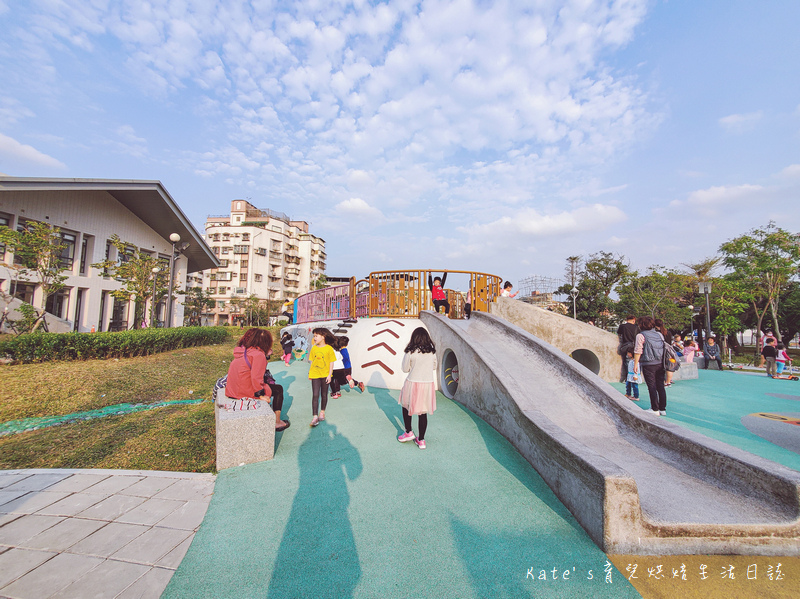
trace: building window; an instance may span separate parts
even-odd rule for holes
[[[254,280],[257,282],[261,282],[262,280],[262,275],[260,274],[255,274],[254,276]]]
[[[217,307],[220,309],[224,309],[226,304],[226,302],[224,301],[217,301]]]
[[[61,233],[61,244],[64,246],[59,257],[60,266],[65,270],[71,270],[73,267],[75,252],[77,238],[75,234],[62,232]]]
[[[20,300],[29,304],[32,304],[36,285],[17,282],[14,288],[14,297]]]
[[[240,262],[240,266],[243,270],[244,269],[248,268],[249,261],[247,260],[241,260]]]
[[[239,276],[239,280],[242,281],[246,281],[247,279],[247,273],[240,273]]]
[[[233,253],[236,254],[248,254],[249,250],[249,246],[245,245],[237,245],[233,246]]]
[[[68,303],[70,290],[68,289],[63,289],[55,293],[49,295],[46,301],[45,307],[45,311],[59,318],[64,318],[65,309]]]
[[[225,255],[230,253],[231,249],[230,247],[222,247],[222,254]]]
[[[218,256],[220,253],[220,248],[218,247],[213,247],[212,250],[214,254]]]
[[[209,287],[208,289],[208,293],[212,295],[217,293],[217,288],[215,287]]]
[[[248,233],[242,233],[242,241],[249,241],[250,238],[250,234]]]
[[[212,273],[212,280],[219,281],[232,281],[232,273],[228,271],[221,271],[223,272]]]
[[[266,248],[257,248],[254,250],[255,254],[262,256],[266,256],[267,251]]]
[[[89,236],[84,235],[81,246],[81,253],[79,271],[79,275],[87,275],[88,271],[88,252]]]
[[[6,216],[0,214],[0,227],[9,227],[10,219]],[[5,245],[0,243],[0,261],[2,261],[5,250]]]
[[[220,267],[228,267],[229,264],[229,260],[225,259],[221,259],[220,262]]]

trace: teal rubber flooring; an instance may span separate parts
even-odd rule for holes
[[[667,390],[667,419],[692,430],[794,469],[800,471],[800,381],[770,379],[763,373],[751,373],[739,371],[701,370],[698,379],[674,382]],[[640,401],[636,403],[643,409],[651,409],[646,385],[640,384]],[[616,383],[612,385],[624,394],[626,385]]]
[[[279,436],[274,460],[225,470],[218,474],[214,495],[205,520],[162,597],[384,598],[421,597],[454,598],[506,597],[569,598],[641,596],[598,548],[534,470],[502,436],[458,404],[439,395],[437,412],[429,417],[426,450],[395,441],[403,426],[396,390],[343,391],[343,398],[329,401],[326,421],[311,429],[311,393],[306,364],[294,362],[288,368],[277,362],[270,365],[275,378],[287,391],[283,414],[293,425]]]

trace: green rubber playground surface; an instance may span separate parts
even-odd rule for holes
[[[800,427],[792,421],[800,421],[800,381],[770,379],[763,373],[751,373],[739,371],[701,370],[698,379],[674,382],[667,390],[667,419],[700,433],[796,470],[800,471]],[[640,401],[636,403],[643,409],[651,408],[646,384],[639,384]],[[614,382],[613,386],[624,394],[626,385]],[[746,424],[760,433],[753,433]]]
[[[338,597],[439,597],[443,598],[498,597],[636,597],[640,596],[588,536],[533,469],[504,438],[472,414],[440,395],[436,413],[429,417],[426,451],[419,450],[413,443],[399,444],[395,438],[403,428],[396,390],[344,391],[341,399],[329,401],[326,421],[311,430],[310,387],[305,363],[293,363],[288,367],[271,363],[275,378],[288,390],[283,414],[293,423],[280,437],[274,460],[221,471],[205,521],[162,597]]]

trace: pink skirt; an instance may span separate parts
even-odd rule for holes
[[[435,412],[436,406],[436,396],[435,387],[433,382],[414,382],[406,380],[400,392],[398,401],[400,405],[407,409],[410,415],[426,414]]]

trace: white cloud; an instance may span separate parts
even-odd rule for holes
[[[764,200],[769,198],[775,193],[775,189],[765,188],[759,185],[743,184],[742,185],[720,186],[714,186],[706,189],[698,190],[689,193],[685,200],[673,200],[669,207],[682,209],[687,208],[691,211],[695,211],[704,217],[715,216],[743,207],[751,206],[760,199]]]
[[[800,178],[800,164],[794,164],[785,168],[780,172],[780,176],[788,178]]]
[[[753,128],[763,117],[763,113],[761,110],[756,112],[741,114],[733,114],[720,118],[718,122],[726,130],[734,132],[741,132]]]
[[[29,169],[32,167],[43,167],[47,169],[55,169],[62,170],[66,169],[66,165],[60,161],[50,156],[43,153],[29,145],[25,145],[10,137],[0,134],[0,164],[6,165],[10,164],[20,168]]]
[[[346,218],[366,218],[381,221],[385,219],[380,210],[370,205],[360,198],[351,198],[338,203],[333,210],[335,215],[341,215]]]
[[[614,224],[622,222],[627,218],[622,210],[614,206],[599,204],[581,207],[573,210],[544,214],[532,208],[524,208],[510,216],[505,216],[486,224],[460,227],[471,238],[498,239],[505,243],[512,239],[523,237],[533,238],[568,237],[579,233],[602,230]]]

